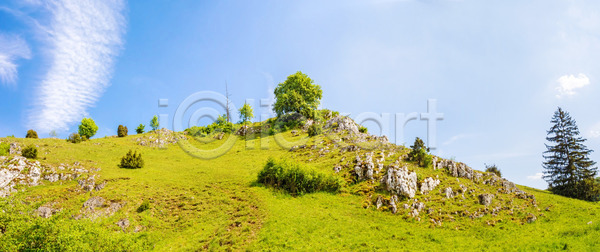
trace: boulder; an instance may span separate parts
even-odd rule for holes
[[[417,190],[417,174],[414,172],[409,172],[406,166],[399,168],[395,165],[391,165],[393,166],[388,167],[387,174],[382,178],[381,182],[387,190],[395,194],[403,195],[409,198],[413,198]]]
[[[376,209],[379,209],[383,204],[383,199],[381,195],[380,194],[377,198],[376,203]]]
[[[433,177],[427,177],[421,184],[420,188],[420,192],[423,194],[426,194],[431,191],[440,184],[440,180],[432,178]]]
[[[487,206],[491,204],[494,197],[494,195],[493,194],[489,194],[485,193],[487,194],[480,194],[479,197],[479,201],[481,205]]]
[[[453,191],[451,187],[446,188],[444,189],[444,193],[446,198],[453,198],[454,196],[454,195]]]
[[[532,223],[536,221],[537,219],[537,217],[533,214],[529,213],[526,219],[527,223]]]
[[[97,196],[94,196],[89,199],[83,204],[83,208],[92,210],[92,209],[101,207],[104,205],[105,199],[101,197]]]
[[[12,143],[10,144],[9,153],[11,155],[21,155],[21,149],[19,145],[17,144],[19,143]]]
[[[325,128],[330,129],[335,132],[347,131],[351,134],[354,135],[358,135],[360,134],[358,125],[350,118],[345,116],[337,116],[332,118],[325,123]],[[333,126],[338,125],[335,127]]]
[[[117,225],[121,228],[124,233],[126,229],[126,228],[130,226],[130,223],[128,219],[126,218],[124,219],[119,220],[116,224]]]
[[[49,218],[57,211],[49,207],[44,206],[40,206],[35,212],[37,215],[43,218]]]
[[[394,215],[397,211],[397,208],[396,203],[398,200],[397,196],[396,195],[392,195],[390,199],[390,208],[393,214],[394,212]]]

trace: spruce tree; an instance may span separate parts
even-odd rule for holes
[[[596,200],[598,193],[598,189],[594,182],[597,171],[594,161],[590,160],[588,156],[593,151],[584,146],[585,139],[579,136],[580,133],[575,121],[571,118],[568,112],[566,112],[559,107],[553,116],[551,123],[554,125],[548,130],[546,140],[552,144],[546,144],[547,151],[544,152],[545,161],[543,162],[544,172],[543,178],[548,182],[550,191],[556,194],[579,199],[588,200]]]

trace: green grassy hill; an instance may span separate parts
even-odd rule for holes
[[[545,191],[519,186],[523,194],[503,192],[503,185],[486,183],[493,175],[481,173],[481,181],[453,176],[445,169],[422,168],[402,157],[410,150],[402,146],[384,144],[370,150],[369,146],[353,149],[353,145],[341,132],[309,138],[305,131],[293,132],[289,131],[271,136],[257,137],[226,136],[220,140],[209,137],[194,140],[180,141],[181,145],[166,142],[164,148],[139,145],[157,139],[156,132],[117,138],[99,138],[76,144],[56,139],[34,139],[0,138],[0,142],[38,146],[41,178],[38,186],[16,185],[10,196],[0,199],[0,247],[4,250],[42,249],[67,251],[162,250],[376,250],[566,250],[581,251],[598,250],[600,246],[600,205],[553,195]],[[307,168],[342,178],[345,184],[339,193],[313,193],[296,196],[256,183],[257,175],[269,158],[290,160]],[[416,193],[414,198],[400,197],[396,203],[398,210],[393,214],[389,202],[391,195],[379,182],[385,170],[397,161],[399,165],[417,173],[419,186],[426,177],[439,178],[440,184],[427,194]],[[362,160],[372,151],[372,159],[381,159],[381,149],[386,153],[382,163],[384,170],[374,175],[374,179],[359,180],[354,169],[357,155]],[[119,160],[131,149],[142,153],[146,165],[140,169],[118,168]],[[224,155],[207,160],[194,157],[223,145],[228,141],[234,145]],[[494,198],[489,206],[482,205],[478,197],[484,193],[494,194]],[[10,155],[0,161],[3,169],[19,160]],[[425,204],[418,216],[411,216],[413,203]],[[67,173],[79,176],[75,179],[49,179]],[[454,192],[449,199],[445,190],[449,186]],[[44,211],[53,215],[43,219]],[[379,198],[382,204],[378,210],[377,202]],[[22,174],[34,172],[23,169]]]

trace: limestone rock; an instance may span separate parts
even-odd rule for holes
[[[124,233],[125,231],[130,225],[130,223],[128,219],[126,218],[124,219],[119,220],[116,224],[117,225],[121,228]]]
[[[533,214],[529,213],[531,214],[528,214],[527,219],[526,218],[527,223],[532,223],[536,221],[537,219],[537,217]]]
[[[431,177],[427,177],[421,184],[420,191],[422,194],[426,194],[434,189],[440,184],[440,180],[439,179],[435,179]]]
[[[332,118],[325,123],[325,128],[330,129],[335,132],[347,131],[351,134],[354,135],[363,134],[359,132],[359,128],[358,126],[351,118],[343,116],[337,116]],[[333,126],[338,125],[335,127]]]
[[[9,149],[9,154],[12,155],[21,155],[21,147],[17,144],[19,143],[11,143]]]
[[[414,172],[409,172],[406,166],[399,168],[395,165],[393,165],[388,168],[387,174],[382,178],[381,182],[387,190],[393,193],[403,195],[409,198],[413,198],[417,190],[417,174]]]
[[[446,188],[444,189],[444,193],[446,198],[453,198],[454,196],[454,195],[453,191],[451,187]]]
[[[392,213],[396,214],[395,213],[397,212],[397,208],[396,203],[398,200],[397,196],[396,195],[392,195],[390,199],[390,207],[392,211]]]
[[[83,204],[83,208],[86,209],[92,209],[101,207],[104,205],[105,199],[101,197],[97,196],[94,196],[89,199]]]
[[[380,194],[377,198],[376,205],[376,209],[379,209],[383,204],[383,199],[381,195]]]
[[[493,194],[489,194],[485,193],[487,194],[480,194],[479,196],[479,200],[480,204],[487,206],[491,204],[494,197],[494,195]]]
[[[40,206],[35,212],[37,215],[43,218],[49,218],[56,212],[57,212],[56,210],[49,207],[44,206]]]

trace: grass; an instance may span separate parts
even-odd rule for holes
[[[59,250],[202,250],[476,250],[557,250],[565,248],[575,251],[597,250],[600,246],[600,205],[553,195],[545,191],[519,186],[524,190],[536,196],[540,210],[529,208],[522,210],[544,214],[535,223],[522,224],[522,216],[512,216],[514,221],[505,213],[495,217],[487,216],[478,219],[458,218],[454,221],[445,221],[442,226],[432,225],[426,217],[419,221],[407,217],[403,211],[395,215],[388,211],[375,210],[372,206],[364,208],[370,194],[388,196],[365,182],[358,183],[345,173],[334,175],[332,169],[343,157],[352,164],[355,153],[340,153],[330,144],[331,140],[318,136],[310,139],[305,132],[294,138],[290,132],[264,138],[256,137],[248,141],[236,137],[219,140],[208,138],[188,141],[187,147],[195,147],[196,154],[219,156],[209,160],[199,159],[184,151],[176,144],[164,149],[136,145],[137,134],[121,138],[100,138],[76,144],[54,139],[38,139],[2,138],[0,142],[18,142],[21,146],[38,145],[38,161],[52,165],[80,163],[87,168],[100,168],[97,179],[108,181],[104,190],[90,193],[77,190],[77,181],[48,183],[27,189],[1,201],[5,212],[1,216],[0,228],[7,229],[0,236],[0,244],[15,248],[23,244],[18,239],[27,240],[27,233],[47,234],[50,238],[42,241],[48,244],[63,243]],[[291,159],[311,169],[343,178],[350,185],[337,194],[319,192],[295,197],[256,183],[257,175],[270,157]],[[83,204],[91,195],[125,203],[123,207],[112,216],[90,220],[86,219],[76,220],[70,217],[78,214]],[[444,200],[441,195],[433,194],[428,196],[418,195],[419,200],[429,197],[432,206],[443,207],[449,212],[482,207],[471,200]],[[145,165],[142,169],[122,169],[118,167],[120,160],[131,148],[143,154]],[[49,205],[62,210],[50,219],[29,217],[40,205]],[[434,176],[446,176],[443,171],[421,168],[409,163],[409,168],[418,172],[421,177]],[[468,184],[465,179],[446,179],[438,188]],[[289,147],[302,144],[315,145],[315,149],[290,153]],[[210,152],[228,141],[234,142],[225,155]],[[130,226],[124,233],[115,223],[124,218],[130,220]],[[408,150],[396,147],[394,157],[385,160],[387,164]],[[145,211],[138,212],[138,208],[145,202],[149,205]],[[277,142],[285,144],[287,148],[279,148]],[[328,147],[330,152],[318,152]],[[22,230],[18,234],[9,230]]]

